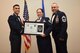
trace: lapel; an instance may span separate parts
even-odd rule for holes
[[[54,16],[53,22],[55,18],[58,16],[59,9],[56,13],[53,13],[52,17],[51,17],[51,21],[52,21],[53,16]],[[55,16],[54,15],[55,15]]]
[[[55,17],[55,13],[53,13],[53,15],[51,17],[51,21],[52,23]]]
[[[21,21],[20,17],[15,15],[15,14],[12,15],[15,17],[16,21],[19,21],[17,22],[21,23]]]
[[[53,22],[59,23],[59,13],[58,15],[59,11],[58,10],[55,14],[55,16]]]
[[[43,16],[40,21],[41,22],[43,22],[45,20]]]
[[[21,22],[21,20],[19,16],[17,16],[18,21]]]

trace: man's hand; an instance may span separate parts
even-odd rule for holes
[[[43,33],[43,34],[40,35],[43,37],[47,36]]]

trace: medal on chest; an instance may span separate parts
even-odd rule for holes
[[[56,16],[55,21],[57,23],[59,23],[59,18],[60,17]]]

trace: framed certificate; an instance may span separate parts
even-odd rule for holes
[[[24,33],[24,34],[33,35],[39,35],[43,33],[44,31],[44,23],[31,21],[27,21],[29,22],[25,22]]]

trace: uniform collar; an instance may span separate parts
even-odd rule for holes
[[[14,16],[19,17],[19,16],[14,13],[13,14]]]

